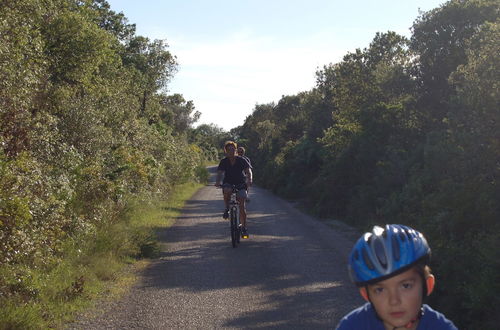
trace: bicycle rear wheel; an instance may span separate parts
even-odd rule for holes
[[[230,219],[231,235],[231,239],[233,248],[236,248],[239,240],[239,230],[237,220],[237,216],[235,211],[232,207],[230,214]]]
[[[237,222],[237,230],[236,234],[237,240],[238,245],[240,243],[241,233],[241,228],[238,220]]]

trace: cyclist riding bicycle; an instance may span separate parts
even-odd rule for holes
[[[225,210],[222,217],[226,220],[229,216],[229,203],[232,191],[232,185],[242,188],[238,192],[236,197],[239,204],[240,221],[242,226],[242,236],[248,239],[248,234],[246,226],[246,221],[247,217],[245,203],[248,194],[247,189],[252,183],[252,176],[251,165],[243,158],[236,155],[237,145],[234,141],[227,141],[224,146],[226,157],[221,160],[217,169],[217,176],[215,186],[220,187],[222,175],[224,175],[224,178],[222,182]]]
[[[250,166],[250,168],[252,168],[250,159],[245,155],[246,151],[244,147],[240,146],[237,149],[237,153],[238,155],[246,160]]]
[[[237,152],[238,155],[246,160],[250,166],[251,169],[253,169],[250,159],[245,155],[246,151],[244,147],[238,145]],[[250,202],[250,200],[247,196],[246,201],[249,202]],[[247,194],[248,196],[249,188],[249,187],[247,187]]]

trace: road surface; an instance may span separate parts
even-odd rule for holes
[[[251,201],[247,207],[249,216],[248,227],[250,238],[242,241],[238,248],[232,248],[228,221],[222,219],[223,204],[220,190],[211,185],[201,188],[188,202],[182,214],[173,226],[161,233],[162,254],[141,275],[137,284],[119,301],[103,303],[93,317],[86,317],[71,325],[71,329],[332,329],[343,315],[363,302],[349,280],[346,268],[346,258],[357,236],[351,231],[332,227],[297,210],[289,203],[258,187],[252,187],[250,194]]]

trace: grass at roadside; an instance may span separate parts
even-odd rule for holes
[[[170,226],[183,208],[184,204],[203,184],[188,183],[177,187],[173,193],[165,200],[151,200],[147,202],[136,200],[128,202],[126,209],[115,222],[100,228],[84,236],[70,238],[65,243],[63,256],[51,265],[23,267],[19,266],[0,266],[0,277],[11,278],[9,285],[16,286],[15,281],[20,281],[27,290],[26,294],[0,298],[0,329],[30,329],[61,328],[74,317],[75,313],[90,307],[96,300],[104,297],[113,298],[126,291],[135,280],[135,274],[137,270],[146,266],[149,258],[155,257],[159,250],[156,234],[157,229]],[[11,275],[19,274],[16,278]]]

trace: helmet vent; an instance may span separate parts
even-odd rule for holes
[[[374,270],[375,268],[368,255],[365,249],[362,249],[362,256],[365,263],[370,270]]]
[[[411,232],[410,232],[406,230],[405,229],[405,233],[407,237],[410,242],[412,241],[412,236]]]
[[[392,250],[394,259],[397,261],[399,261],[401,256],[400,253],[400,247],[397,241],[396,236],[391,236],[392,246]]]
[[[377,238],[374,243],[374,247],[375,253],[381,265],[385,268],[386,268],[388,263],[387,260],[386,254],[383,243],[379,240]]]

